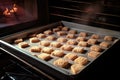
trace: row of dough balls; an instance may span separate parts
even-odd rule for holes
[[[57,36],[61,36],[66,35],[66,38],[71,38],[72,39],[76,37],[75,34],[78,32],[75,30],[70,30],[69,29],[67,26],[67,28],[65,27],[61,27],[63,28],[61,32],[61,29],[59,27],[57,28],[53,28],[53,32],[52,30],[47,30],[42,33],[36,34],[33,36],[32,37],[44,38],[48,36],[47,35],[55,34],[53,33],[56,32],[57,34]],[[78,37],[87,37],[88,35],[88,33],[86,32],[80,32],[78,35]],[[99,39],[101,36],[98,34],[93,34],[93,36],[92,34],[90,38],[93,39]],[[113,39],[113,37],[111,36],[106,36],[105,35],[104,40],[108,41],[112,41]],[[68,32],[65,31],[68,31],[68,29],[70,31]]]
[[[57,34],[58,36],[63,36],[63,35],[66,35],[66,38],[69,38],[69,39],[74,39],[79,37],[81,37],[82,39],[80,39],[85,41],[87,36],[86,32],[81,32],[78,34],[78,36],[74,34],[70,34],[68,33],[68,34],[66,32],[63,32],[63,31],[57,32]],[[100,37],[100,35],[97,34],[94,34],[90,36],[89,39],[102,39],[102,37]],[[105,41],[113,41],[113,37],[112,36],[105,36],[103,37],[103,40],[105,40]],[[67,35],[66,34],[67,34]]]
[[[71,35],[71,37],[70,38],[73,38],[74,37],[74,34],[77,34],[78,33],[77,30],[73,30],[67,27],[59,26],[57,28],[53,28],[53,30],[46,30],[46,31],[44,31],[44,34],[49,34],[49,35],[52,34],[53,32],[57,32],[57,34],[58,36],[66,35],[66,34],[73,34],[73,35]],[[79,33],[79,36],[81,36],[81,37],[87,37],[89,35],[87,32],[81,32]],[[100,35],[97,34],[93,34],[91,37],[92,39],[99,39],[100,38]],[[108,36],[104,38],[105,40],[112,41],[114,39],[111,36]],[[68,31],[68,32],[67,31]],[[67,32],[67,33],[66,32]]]
[[[40,42],[40,46],[41,45],[46,47],[49,46],[49,45],[53,47],[60,48],[63,44],[62,45],[61,40],[62,42],[66,40],[66,39],[62,37],[60,39],[59,37],[57,41],[59,42],[54,41],[52,42],[45,40],[40,41],[38,38],[34,37],[29,39],[31,43],[35,43]],[[85,41],[81,41],[78,43],[77,42],[77,41],[71,39],[67,41],[66,44],[67,45],[77,45],[78,44],[78,46],[87,47],[90,45],[88,44],[94,44],[96,41],[93,39],[94,40],[90,39],[86,42]],[[22,40],[24,39],[18,39],[14,41],[16,42],[14,43],[20,44],[18,45],[22,48],[28,47],[29,44],[26,43]],[[100,47],[107,48],[111,45],[109,44],[111,43],[107,42],[104,41],[100,43]],[[65,46],[66,49],[65,50],[71,51],[72,47],[69,46]],[[69,47],[68,49],[67,47]],[[22,42],[23,42],[23,43],[22,44]],[[64,45],[63,47],[64,48]]]
[[[95,45],[91,47],[89,52],[87,53],[88,57],[90,57],[94,59],[98,57],[101,53],[102,50],[99,46]],[[42,51],[40,51],[46,53],[51,54],[58,57],[62,57],[66,54],[63,52],[65,49],[59,50],[53,50],[53,48],[44,47]],[[76,53],[84,53],[85,52],[84,48],[78,47],[76,47],[72,50],[73,54]]]
[[[53,32],[57,32],[57,34],[59,36],[65,35],[68,34],[68,36],[67,37],[69,37],[69,38],[74,38],[76,33],[77,34],[78,33],[77,30],[73,30],[67,27],[60,26],[56,28],[53,28],[53,30],[47,30],[42,33],[47,34],[47,35],[53,34]],[[79,34],[80,37],[87,37],[90,34],[86,32],[81,32]],[[99,39],[100,38],[100,35],[99,34],[93,34],[91,37],[92,39]],[[112,41],[114,39],[111,36],[106,36],[104,37],[104,40]],[[68,30],[69,30],[69,31]],[[67,32],[68,31],[68,32]]]
[[[53,42],[50,44],[51,45],[51,47],[45,47],[43,48],[43,51],[47,52],[47,53],[51,53],[51,48],[53,50],[53,48],[52,47],[56,47],[57,48],[57,47],[60,47],[60,49],[65,51],[72,51],[72,52],[76,52],[76,53],[84,53],[85,49],[83,47],[74,47],[70,45],[66,45],[66,44],[62,45],[59,43],[58,42]],[[25,48],[31,46],[27,42],[22,42],[18,44],[18,45],[20,48]],[[30,49],[31,52],[39,52],[41,50],[39,45],[38,46],[33,46]],[[40,43],[41,45],[48,46],[48,44],[43,44],[43,43],[42,44]],[[60,46],[61,46],[61,47]],[[46,51],[47,50],[47,51]]]
[[[74,45],[78,44],[78,46],[83,46],[83,47],[86,47],[89,46],[89,44],[96,44],[98,41],[96,39],[89,39],[88,41],[83,41],[83,38],[79,37],[76,40],[71,39],[67,41],[67,39],[66,38],[60,37],[60,38],[58,38],[56,41],[60,42],[60,43],[67,42],[67,44]],[[31,43],[35,43],[41,41],[37,37],[34,37],[29,39]],[[110,46],[110,43],[106,41],[103,41],[103,43],[100,44],[100,46],[105,47],[106,48]],[[57,38],[53,36],[49,36],[46,38],[47,40],[55,40]],[[46,41],[43,41],[43,44],[48,44],[49,42]],[[78,40],[76,41],[76,40]],[[77,42],[77,41],[79,41]],[[82,42],[81,41],[82,41]],[[79,43],[78,43],[79,42]]]
[[[62,50],[58,49],[53,50],[55,49],[52,49],[54,48],[48,47],[41,48],[37,46],[34,46],[30,48],[30,51],[33,52],[39,52],[55,55],[53,56],[61,57],[65,55],[63,48]],[[84,48],[79,47],[75,47],[72,52],[81,53],[83,53],[85,51]]]
[[[45,38],[47,34],[48,35],[54,34],[54,32],[57,32],[57,35],[60,36],[68,34],[65,32],[69,30],[69,28],[67,27],[60,26],[56,28],[53,28],[53,30],[47,29],[49,30],[47,30],[42,33],[29,35],[29,37],[35,37],[36,36],[40,38]],[[74,34],[78,31],[74,30],[70,30],[69,32],[70,34]]]
[[[74,38],[77,38],[77,39],[79,41],[79,40],[85,41],[86,39],[85,37],[87,36],[87,33],[86,32],[80,32],[78,37],[76,37],[76,35],[75,34],[67,33],[65,31],[59,31],[59,32],[57,32],[57,34],[59,38],[60,36],[66,35],[66,38],[74,39]],[[47,37],[46,34],[51,34],[52,32],[51,30],[48,30],[44,32],[44,34],[42,33],[36,35],[36,37],[38,37],[38,38],[44,38]],[[90,39],[100,39],[100,35],[97,34],[94,34],[90,37]],[[112,36],[106,36],[104,38],[105,41],[112,41],[113,40],[113,37]],[[56,38],[55,36],[51,36],[51,37],[54,37],[55,39],[52,40],[55,40]],[[71,30],[71,31],[74,31],[74,30]],[[52,39],[50,39],[51,41]],[[50,36],[50,35],[49,36]]]

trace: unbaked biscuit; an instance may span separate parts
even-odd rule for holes
[[[90,39],[86,42],[89,44],[96,44],[98,41],[95,39]]]
[[[62,43],[67,41],[67,39],[62,37],[61,37],[57,39],[57,41]]]
[[[59,42],[51,42],[50,46],[58,48],[62,46],[63,45]]]
[[[102,42],[101,41],[100,46],[104,48],[108,48],[110,45],[110,43],[108,42],[104,42],[106,41]]]
[[[74,64],[75,63],[82,65],[86,65],[88,63],[88,59],[85,57],[80,56],[74,60]]]
[[[67,33],[73,34],[77,34],[77,30],[69,30],[69,32]]]
[[[93,51],[89,51],[91,52],[88,52],[87,56],[94,59],[98,57],[100,54],[100,52]]]
[[[62,36],[68,34],[64,31],[58,31],[57,34],[57,36]]]
[[[40,41],[37,37],[33,37],[28,40],[32,43],[36,43]]]
[[[72,53],[67,53],[64,57],[65,59],[74,60],[78,57],[76,54]]]
[[[65,36],[67,37],[65,38],[68,38],[72,39],[76,37],[75,34],[69,34]]]
[[[47,40],[55,40],[56,38],[56,37],[51,35],[51,36],[46,37]]]
[[[54,33],[50,30],[46,30],[45,32],[44,30],[44,34],[49,35],[53,34]]]
[[[30,52],[41,52],[41,47],[39,46],[33,46],[30,48]]]
[[[41,38],[45,38],[47,36],[45,34],[41,33],[39,34],[37,34],[36,37]]]
[[[64,56],[64,52],[61,50],[54,50],[51,54],[58,57],[63,57]]]
[[[23,39],[21,38],[19,39],[17,39],[13,42],[16,44],[21,43],[19,42],[23,42]]]
[[[87,42],[83,41],[80,41],[78,44],[78,46],[87,47],[89,46]]]
[[[100,35],[96,34],[94,34],[90,37],[93,39],[99,39],[100,37]]]
[[[105,36],[104,39],[106,41],[112,41],[113,39],[113,37],[111,36]]]
[[[71,39],[67,41],[67,44],[72,45],[77,45],[77,41]]]
[[[46,61],[50,59],[51,59],[51,58],[50,54],[42,53],[38,55],[37,56],[37,57],[43,60],[47,60]]]
[[[77,37],[76,40],[76,41],[80,42],[78,41],[85,41],[87,39],[84,37]]]
[[[67,27],[62,27],[62,31],[68,31],[70,29]]]
[[[53,52],[53,48],[49,47],[44,47],[41,52],[51,54]]]
[[[62,50],[68,51],[72,51],[73,47],[70,45],[66,45],[66,44],[60,47]]]
[[[80,32],[79,35],[81,37],[87,37],[88,34],[85,32]]]
[[[46,47],[50,45],[50,42],[45,40],[44,40],[40,42],[40,45],[45,46],[46,46]]]
[[[90,47],[91,52],[92,51],[101,52],[102,50],[102,48],[101,47],[97,45],[94,45]]]
[[[18,45],[20,48],[24,48],[29,47],[29,44],[26,42],[22,42],[18,43]]]
[[[70,68],[72,74],[76,74],[80,72],[84,67],[83,65],[77,64],[73,64]]]
[[[52,63],[55,65],[55,66],[63,68],[67,67],[69,63],[68,62],[67,60],[60,58],[56,60]]]
[[[75,47],[72,51],[72,52],[79,53],[84,53],[84,51],[85,51],[83,47]]]
[[[53,32],[57,32],[60,31],[60,28],[55,28],[54,27]]]

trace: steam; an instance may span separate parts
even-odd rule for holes
[[[95,2],[97,3],[91,4],[90,5],[85,7],[84,9],[84,13],[80,15],[80,16],[83,21],[80,22],[84,24],[89,24],[89,23],[97,18],[97,14],[101,12],[102,11],[102,7],[101,3],[103,4],[102,0],[101,2]]]

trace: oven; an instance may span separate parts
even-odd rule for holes
[[[77,80],[81,79],[85,80],[92,79],[94,80],[99,79],[104,79],[104,77],[115,78],[119,76],[115,75],[119,68],[116,66],[119,64],[119,60],[118,56],[120,46],[120,26],[119,21],[120,17],[119,14],[119,10],[120,6],[119,5],[118,0],[85,0],[87,1],[81,0],[29,0],[31,1],[25,0],[1,0],[0,3],[0,79],[3,80],[60,80]],[[66,55],[72,53],[75,56],[71,59],[67,59]],[[61,37],[67,40],[66,42],[59,42],[60,41],[57,39]],[[25,47],[20,44],[18,44],[24,42],[29,43]],[[33,47],[40,46],[39,50],[32,49],[32,45]],[[66,62],[61,66],[62,62],[60,63],[56,61],[62,60]],[[84,57],[85,61],[81,63],[79,59]],[[55,41],[60,44],[57,46],[53,45]],[[55,50],[58,53],[62,51],[61,55],[55,54]],[[85,42],[87,45],[81,45],[81,42]],[[42,38],[39,34],[46,34]],[[94,54],[89,52],[94,51],[96,55],[92,55]],[[37,38],[37,42],[31,39]],[[91,43],[89,40],[95,41],[95,43]],[[83,50],[75,50],[76,47]],[[48,57],[43,58],[44,54]],[[69,46],[70,50],[65,48]],[[52,49],[47,52],[46,49]],[[44,44],[45,40],[47,43],[47,45]],[[63,68],[64,64],[68,64],[64,67]],[[80,70],[77,73],[76,70]],[[95,49],[96,47],[97,45],[97,49]]]

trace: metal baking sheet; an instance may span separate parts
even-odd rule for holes
[[[49,68],[47,70],[52,70],[54,75],[56,72],[56,74],[70,78],[73,78],[73,76],[77,76],[80,75],[81,70],[78,74],[75,74],[77,75],[71,73],[70,68],[70,67],[66,69],[67,68],[63,68],[57,67],[53,65],[53,61],[54,61],[60,57],[54,57],[51,59],[47,61],[42,60],[35,56],[33,55],[37,55],[41,53],[34,53],[29,51],[30,47],[25,48],[23,49],[18,47],[18,45],[13,43],[15,39],[20,38],[24,38],[24,41],[29,43],[31,47],[32,46],[36,45],[37,46],[41,44],[37,43],[31,43],[30,44],[28,35],[33,34],[37,34],[42,33],[47,30],[49,29],[53,30],[52,29],[57,27],[61,25],[69,28],[72,30],[77,30],[77,34],[74,35],[78,36],[78,33],[80,33],[81,32],[85,32],[89,34],[90,35],[85,38],[90,39],[90,37],[94,34],[98,34],[102,38],[98,39],[99,43],[105,40],[102,39],[106,36],[112,36],[114,40],[109,43],[111,44],[109,48],[104,49],[104,51],[100,52],[100,55],[96,58],[99,58],[102,54],[106,53],[106,51],[119,41],[120,37],[120,32],[114,31],[111,30],[98,28],[90,26],[83,25],[70,22],[63,21],[59,21],[61,22],[58,22],[51,24],[41,27],[39,27],[31,29],[16,33],[11,35],[6,36],[2,38],[1,38],[0,42],[0,46],[5,49],[11,52],[15,55],[20,57],[24,59],[28,62],[34,65],[39,68],[44,70],[46,69],[43,69],[43,67],[44,66],[44,67]],[[89,67],[90,64],[93,64],[91,63],[97,59],[93,59],[88,57],[87,56],[88,51],[89,53],[90,47],[84,47],[85,51],[86,50],[84,54],[78,54],[77,52],[77,56],[82,56],[86,57],[89,61],[90,62],[86,65],[84,67],[82,71],[87,67]],[[71,65],[75,63],[74,62],[70,60],[69,61],[69,62]],[[60,37],[56,36],[56,32],[53,33],[55,34],[51,34],[57,37],[55,38],[59,38]],[[72,51],[64,51],[65,54]],[[66,34],[65,36],[60,36],[66,38]],[[54,48],[54,50],[58,49],[60,48]],[[73,45],[71,46],[76,47],[76,45]],[[40,39],[41,41],[45,39]],[[25,58],[24,56],[26,56],[26,60]],[[70,39],[68,38],[67,38],[68,40]],[[42,46],[40,47],[45,47],[43,46]],[[31,62],[29,61],[30,59],[31,61]],[[73,40],[75,40],[74,38]],[[52,40],[51,42],[53,42]],[[63,42],[62,44],[64,44]],[[98,43],[97,45],[99,45]],[[50,45],[49,47],[51,47]],[[41,65],[42,65],[43,65],[42,67]]]

